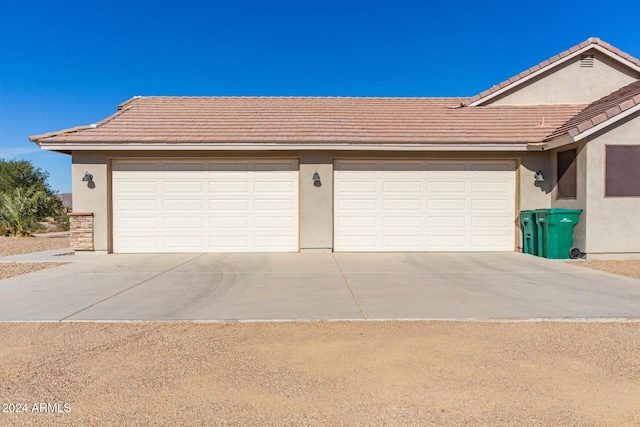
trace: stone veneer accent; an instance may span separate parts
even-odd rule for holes
[[[73,212],[69,214],[70,220],[71,242],[71,248],[78,251],[94,251],[94,217],[93,213],[81,213]]]

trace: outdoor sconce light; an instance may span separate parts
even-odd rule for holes
[[[90,188],[95,188],[95,184],[93,181],[93,175],[87,172],[85,172],[85,174],[83,178],[82,177],[82,182],[87,182],[87,186]]]
[[[313,185],[317,187],[319,187],[322,185],[321,182],[320,177],[317,171],[316,170],[312,177],[313,181]]]
[[[539,171],[534,174],[535,183],[536,182],[544,182],[545,180],[545,179],[541,171]]]

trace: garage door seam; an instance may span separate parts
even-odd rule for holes
[[[342,277],[350,292],[362,315],[364,320],[368,320],[366,314],[359,301],[350,285],[348,281],[337,260],[336,259],[334,254],[332,253],[332,257],[337,267],[340,272]]]
[[[190,259],[167,270],[161,272],[149,278],[111,295],[69,315],[59,320],[64,321],[68,319],[101,303],[106,301],[127,291],[144,284],[160,276],[178,268],[206,254],[202,253]]]

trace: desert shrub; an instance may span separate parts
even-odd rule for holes
[[[63,231],[69,231],[70,229],[70,220],[69,216],[66,211],[64,209],[58,218],[57,221],[58,230]]]
[[[0,194],[0,223],[10,230],[12,235],[29,236],[34,232],[41,228],[37,221],[41,218],[42,206],[51,206],[51,199],[56,197],[35,187],[23,188],[18,187],[9,192]]]

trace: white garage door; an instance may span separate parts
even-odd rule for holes
[[[284,252],[298,251],[298,163],[294,160],[261,160],[257,161],[114,161],[112,174],[113,214],[113,251],[117,253],[196,252]]]
[[[334,166],[335,187],[334,216],[334,250],[339,251],[513,251],[515,246],[515,161],[337,161]]]

